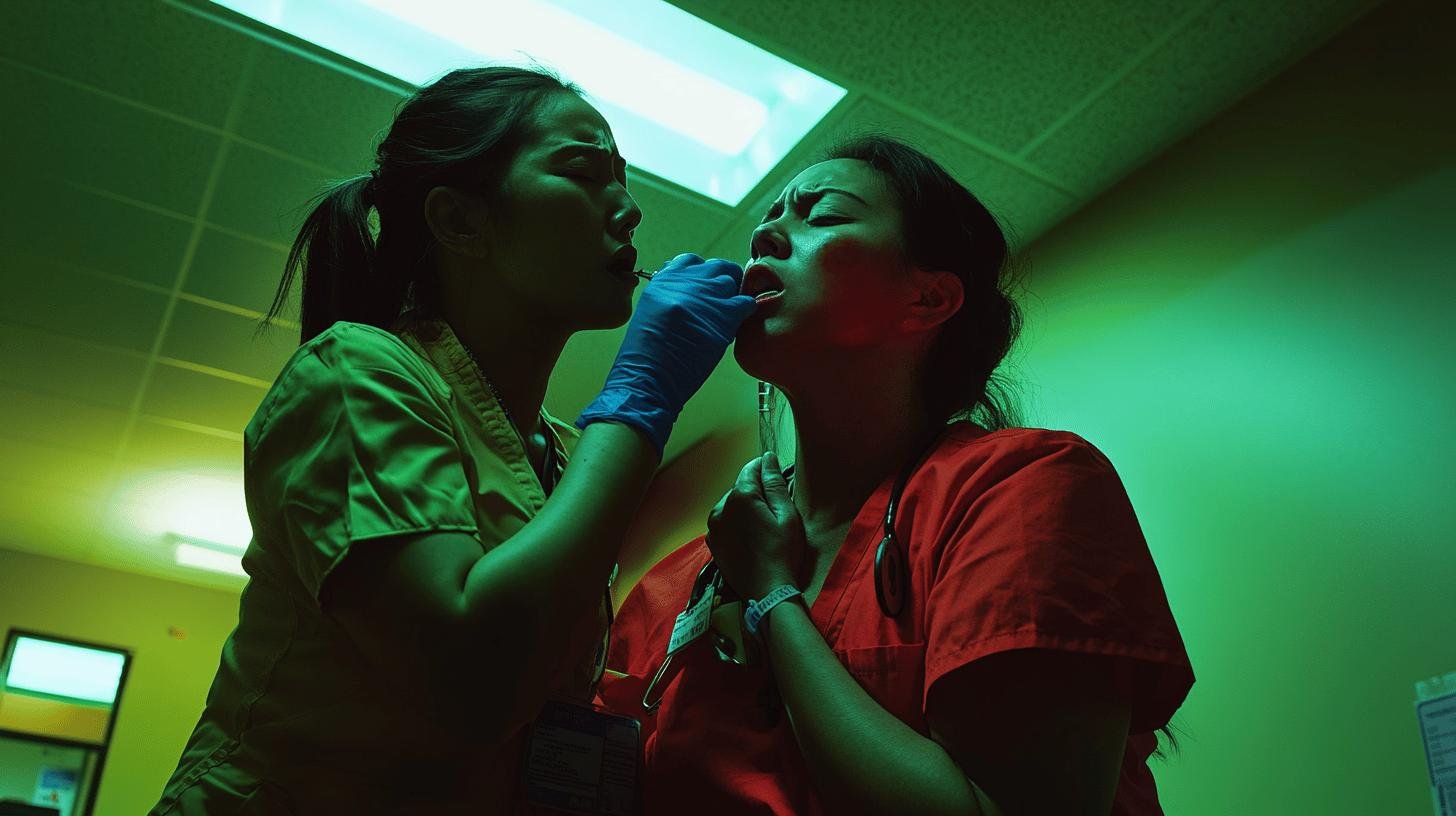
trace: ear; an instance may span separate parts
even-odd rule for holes
[[[424,205],[426,222],[436,242],[448,252],[469,257],[480,257],[488,250],[485,230],[487,214],[484,204],[479,198],[453,187],[436,186],[427,193]]]
[[[964,301],[964,288],[959,276],[947,271],[914,269],[912,273],[912,295],[914,299],[907,306],[905,315],[901,322],[901,328],[908,333],[923,332],[935,328],[951,318],[961,307]]]

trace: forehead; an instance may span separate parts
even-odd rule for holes
[[[803,170],[788,184],[780,198],[793,191],[810,192],[827,187],[841,188],[860,196],[870,205],[877,207],[888,202],[887,196],[888,192],[878,172],[867,163],[852,159],[831,159],[811,166]]]
[[[609,125],[597,110],[582,98],[573,93],[563,92],[552,94],[542,102],[535,114],[530,142],[545,151],[568,144],[579,143],[598,146],[613,153],[617,153],[617,146]]]

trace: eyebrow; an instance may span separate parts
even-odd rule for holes
[[[613,159],[614,169],[619,169],[625,174],[627,162],[624,157],[599,145],[581,142],[573,142],[561,146],[551,151],[550,156],[555,157],[564,153],[591,154],[606,156]]]
[[[781,196],[773,201],[770,205],[767,212],[772,213],[776,207],[782,207],[786,196],[790,201],[797,201],[802,196],[815,196],[820,197],[829,193],[837,193],[853,199],[862,205],[868,207],[868,203],[861,197],[845,189],[836,187],[820,187],[806,190],[801,187],[787,192],[785,196]],[[769,220],[770,215],[766,214],[763,220],[765,222]]]
[[[848,197],[856,201],[865,206],[869,205],[863,198],[845,189],[834,187],[822,187],[809,190],[799,190],[800,195],[806,193],[823,195],[829,193],[837,193]]]

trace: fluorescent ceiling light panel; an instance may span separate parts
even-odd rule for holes
[[[251,538],[251,526],[247,513],[241,474],[230,470],[200,466],[189,468],[136,474],[118,486],[111,500],[111,519],[119,531],[127,531],[147,541],[154,542],[169,536],[228,551],[244,551]]]
[[[230,551],[197,544],[184,540],[178,540],[175,546],[175,560],[178,565],[209,571],[246,577],[247,574],[242,565],[242,553],[238,551]]]
[[[623,155],[635,167],[734,206],[844,97],[845,90],[660,0],[240,0],[213,0],[216,4],[414,85],[424,85],[453,68],[487,64],[542,65],[581,87],[611,124]]]
[[[5,684],[7,688],[99,703],[114,704],[126,659],[122,653],[19,635],[15,640]]]

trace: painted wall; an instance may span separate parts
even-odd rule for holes
[[[229,593],[23,553],[0,549],[0,633],[16,628],[130,649],[134,658],[120,704],[111,748],[102,776],[95,813],[99,816],[119,816],[145,813],[158,798],[201,711],[206,692],[216,670],[223,641],[237,621],[237,595]],[[181,640],[168,632],[175,627],[186,634]]]
[[[1450,500],[1456,477],[1456,235],[1456,64],[1448,38],[1456,23],[1451,5],[1392,3],[1372,12],[1323,47],[1101,197],[1034,246],[1029,261],[1029,331],[1020,362],[1035,420],[1081,433],[1103,448],[1121,470],[1142,520],[1200,678],[1177,723],[1184,732],[1182,757],[1155,767],[1169,814],[1421,814],[1431,810],[1412,703],[1414,680],[1456,669],[1456,512]]]

